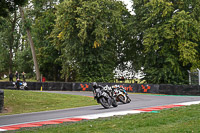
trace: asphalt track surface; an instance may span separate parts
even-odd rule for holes
[[[129,96],[132,100],[130,104],[125,104],[119,103],[118,107],[112,107],[109,109],[105,109],[100,105],[91,106],[83,107],[68,109],[56,110],[52,111],[48,111],[29,113],[22,114],[10,115],[0,116],[0,126],[4,126],[9,125],[26,123],[42,121],[57,119],[66,118],[76,117],[86,115],[91,115],[119,111],[123,111],[139,109],[152,107],[156,106],[160,106],[174,104],[181,103],[185,102],[200,101],[200,96],[174,96],[158,95],[138,94],[129,94]],[[51,93],[56,93],[69,94],[76,95],[89,96],[93,96],[92,92],[85,92],[65,91],[44,91],[40,93],[44,93],[46,92]]]

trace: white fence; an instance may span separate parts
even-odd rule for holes
[[[188,70],[189,76],[189,84],[192,85],[200,85],[200,71],[197,67],[197,71],[192,72]]]

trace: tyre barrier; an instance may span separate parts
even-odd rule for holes
[[[109,85],[108,86],[110,87],[114,85],[117,85],[125,88],[127,92],[140,93],[146,93],[159,94],[178,95],[196,95],[200,96],[200,85],[182,85],[162,84],[140,84],[132,83],[134,84],[128,83],[96,83],[103,86]],[[28,88],[30,90],[35,90],[58,91],[92,91],[93,89],[92,84],[90,83],[83,83],[65,82],[27,82]],[[15,89],[12,82],[0,82],[0,88],[3,89]]]
[[[0,114],[3,110],[4,104],[4,91],[2,90],[0,90]]]

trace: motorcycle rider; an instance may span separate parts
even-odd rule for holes
[[[19,91],[20,86],[20,82],[19,77],[15,83],[16,86]]]
[[[95,82],[93,82],[92,85],[95,91],[97,88],[100,88],[101,91],[102,89],[111,96],[112,96],[109,92],[109,90],[107,88],[100,85],[96,85],[98,84]]]
[[[108,90],[107,88],[100,85],[96,85],[98,84],[95,82],[93,82],[92,85],[94,89],[93,90],[94,92],[97,88],[101,88],[99,89],[102,90],[107,93],[110,97],[113,97],[113,93],[111,88],[111,90]],[[110,93],[110,91],[111,91],[111,92]]]
[[[100,88],[101,91],[103,88],[104,87],[96,84],[98,83],[94,82],[93,81],[92,85],[94,89],[93,90],[93,94],[95,92],[96,94],[96,89],[99,88]],[[96,96],[94,96],[94,99],[96,99]]]
[[[110,88],[108,86],[104,87],[100,85],[96,85],[98,84],[95,82],[92,83],[93,89],[94,99],[96,99],[98,103],[102,103],[101,104],[104,108],[108,108],[112,105],[113,107],[117,107],[118,105],[112,94],[112,89],[108,89]],[[99,90],[98,91],[98,92],[95,91]]]
[[[94,89],[98,88],[103,89],[103,86],[99,85],[98,86],[96,82],[93,82],[92,85]]]
[[[13,82],[14,87],[19,90],[21,89],[22,90],[28,90],[28,87],[26,82],[23,82],[19,80],[21,79],[17,79],[16,82]]]

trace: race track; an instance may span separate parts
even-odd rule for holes
[[[132,99],[131,103],[127,104],[125,104],[119,103],[119,106],[115,108],[113,106],[109,109],[105,109],[100,105],[91,106],[76,108],[70,109],[66,109],[51,111],[47,111],[31,113],[12,115],[0,116],[0,126],[6,126],[10,125],[26,123],[42,121],[58,119],[76,117],[86,115],[94,115],[111,112],[125,111],[139,109],[165,105],[176,104],[186,102],[200,101],[200,96],[172,96],[158,95],[138,94],[129,94],[130,98]],[[65,91],[49,91],[50,94],[51,93],[74,94],[73,95],[93,96],[92,92],[85,92]],[[43,92],[40,93],[44,93],[44,91],[43,90]],[[45,92],[49,92],[47,91],[46,91]]]

